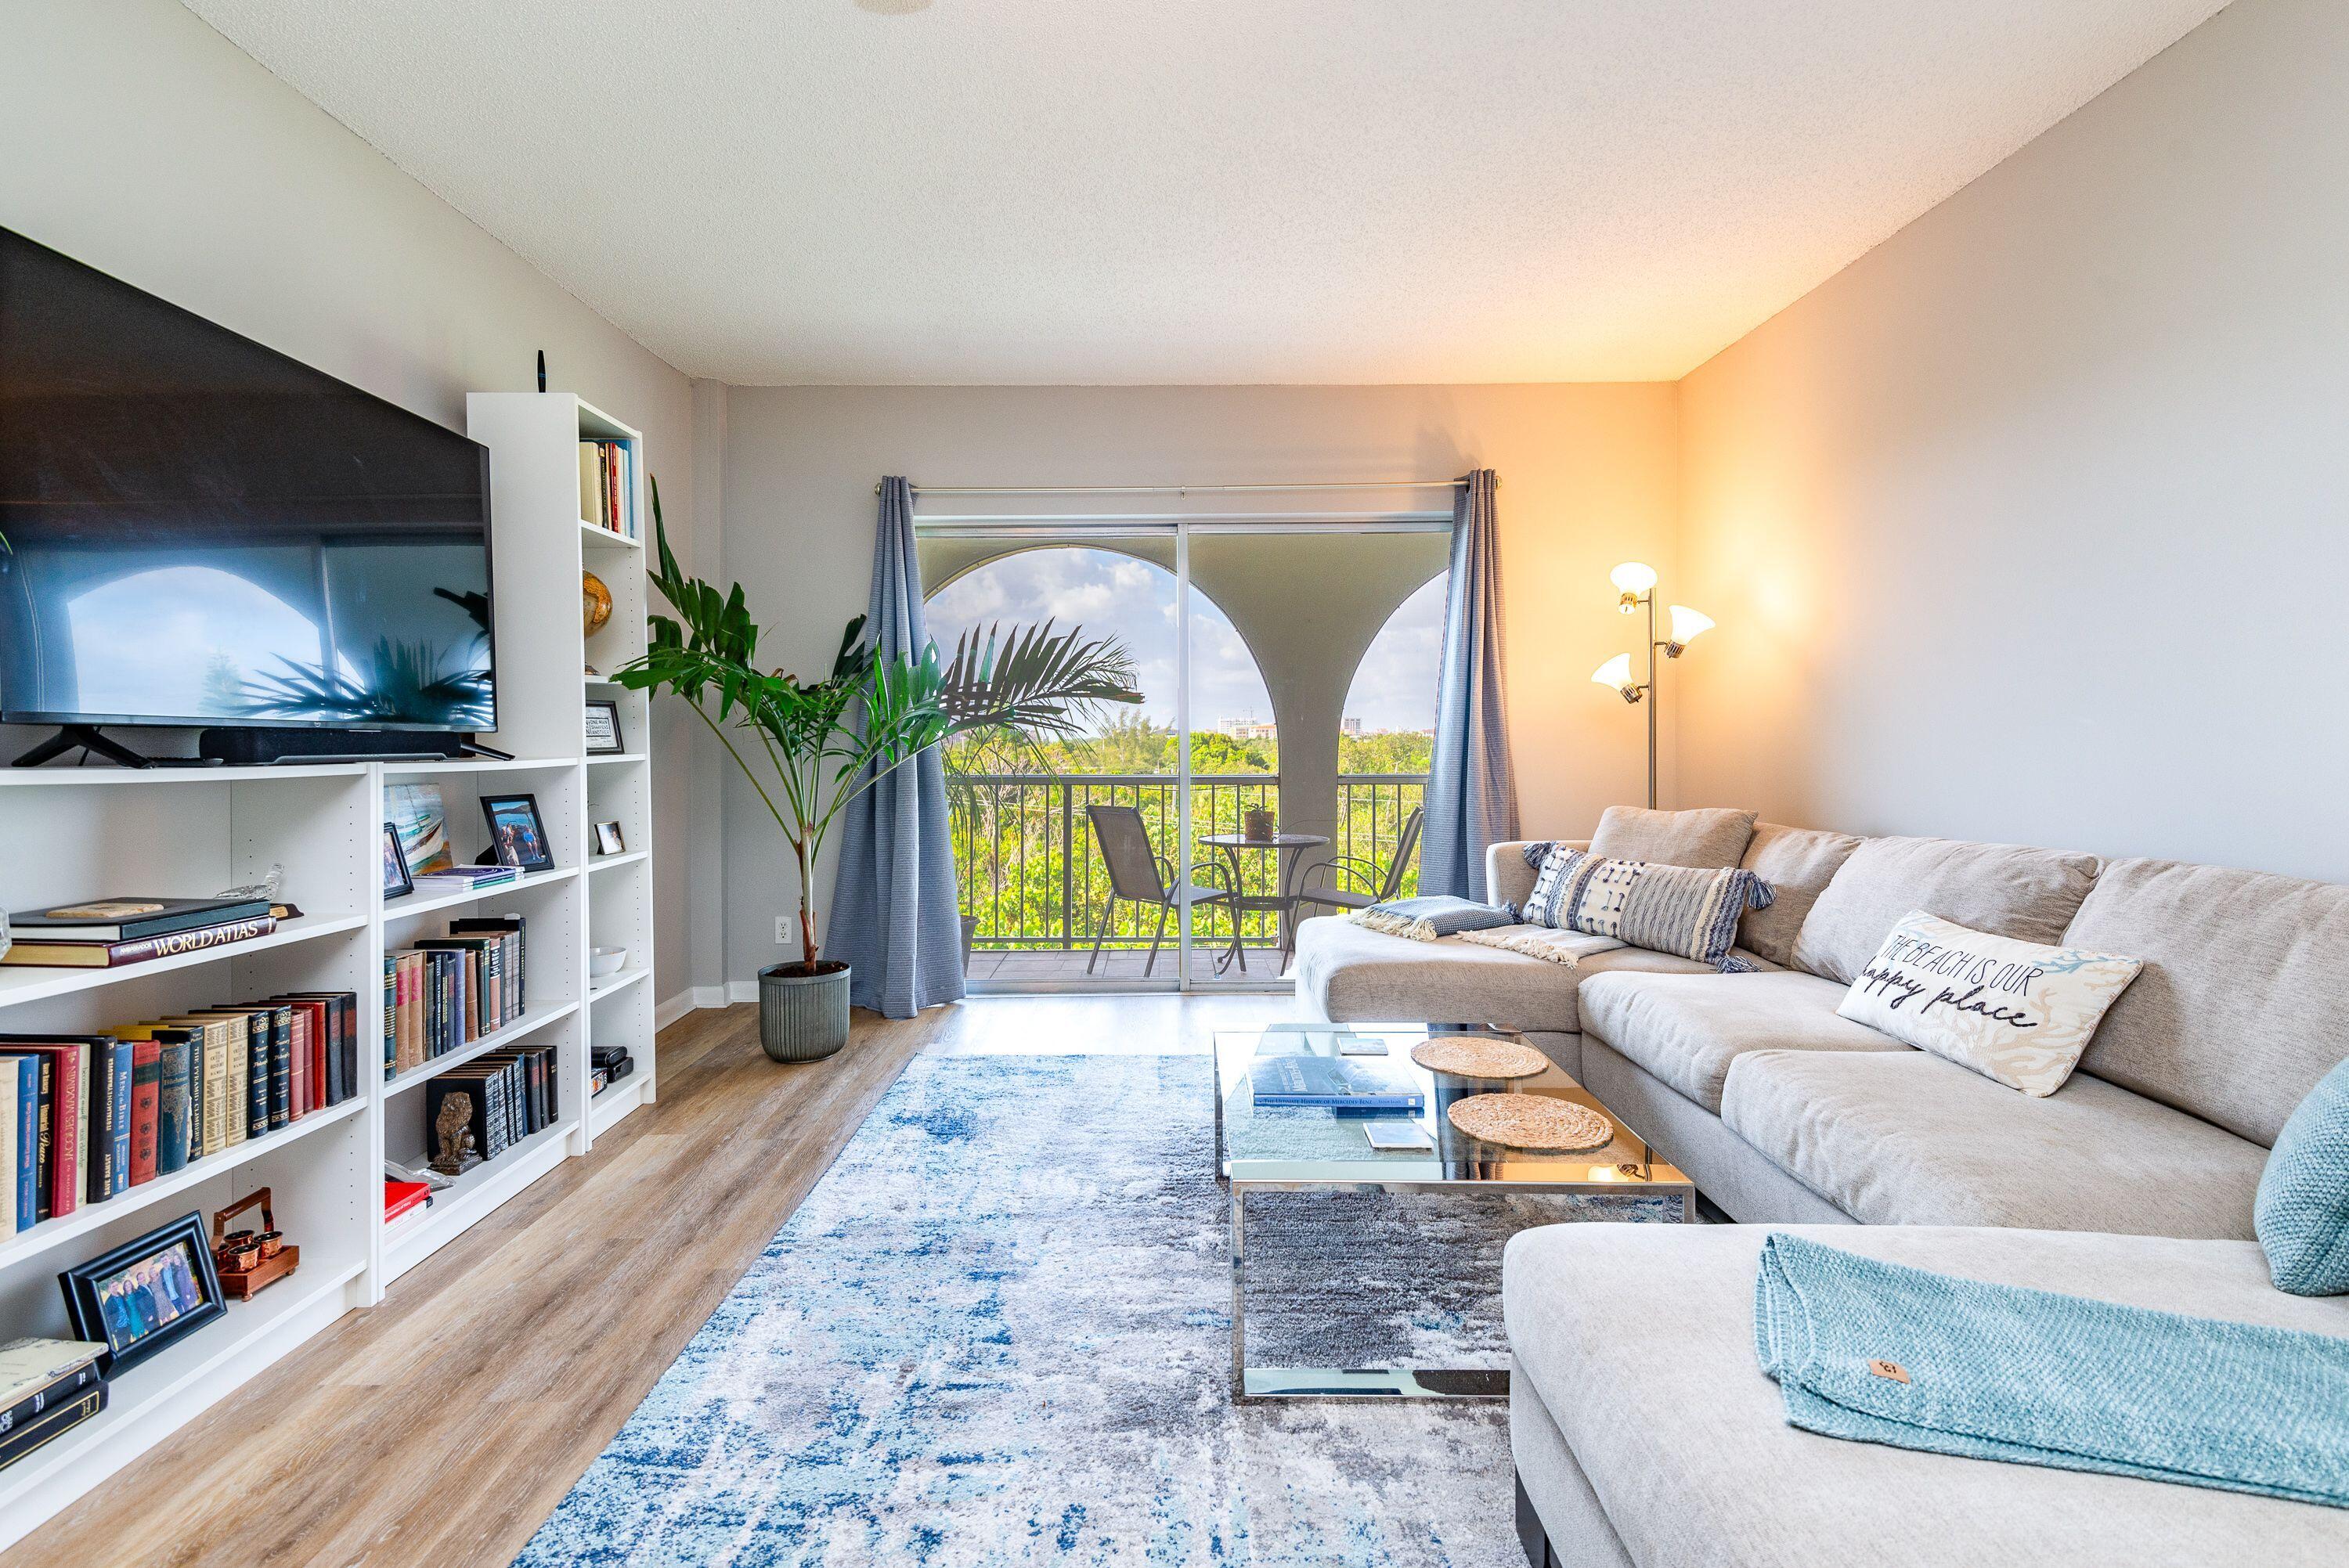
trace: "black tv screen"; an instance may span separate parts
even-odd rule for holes
[[[475,731],[494,729],[488,454],[478,443],[12,232],[0,228],[0,722],[358,727]]]

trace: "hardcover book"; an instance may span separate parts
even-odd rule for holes
[[[267,914],[147,938],[113,943],[85,943],[63,941],[18,941],[0,955],[0,965],[33,967],[108,968],[201,951],[272,934],[277,927],[276,918]]]
[[[0,1467],[16,1462],[104,1409],[107,1400],[108,1386],[101,1380],[0,1437]]]
[[[104,944],[127,942],[269,914],[271,906],[266,899],[172,899],[154,897],[121,897],[11,913],[8,919],[21,939],[28,933],[34,940]]]
[[[1418,1080],[1396,1064],[1381,1059],[1316,1056],[1266,1057],[1250,1063],[1252,1099],[1257,1106],[1310,1106],[1363,1111],[1418,1111],[1425,1102]]]

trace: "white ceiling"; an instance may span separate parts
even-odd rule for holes
[[[683,371],[737,383],[1398,383],[1675,378],[1746,332],[2217,12],[2225,0],[441,0],[319,5],[298,0],[184,0],[191,10],[604,315]]]

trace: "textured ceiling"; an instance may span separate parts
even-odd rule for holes
[[[283,0],[183,0],[237,45],[637,340],[689,374],[753,383],[1361,383],[1651,379],[1680,377],[2220,10],[2224,0],[426,0],[353,5]]]

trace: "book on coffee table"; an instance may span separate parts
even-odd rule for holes
[[[1425,1100],[1418,1080],[1398,1063],[1375,1059],[1301,1055],[1259,1058],[1249,1065],[1252,1100],[1258,1107],[1291,1106],[1318,1107],[1368,1113],[1418,1112]]]

